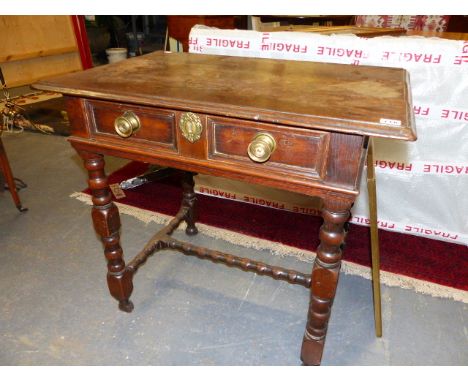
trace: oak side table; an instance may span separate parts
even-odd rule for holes
[[[108,266],[107,281],[111,295],[118,300],[121,311],[132,312],[133,305],[129,298],[133,288],[132,279],[138,268],[156,251],[166,248],[271,277],[310,288],[310,302],[301,353],[302,362],[307,365],[320,365],[327,328],[337,284],[350,209],[358,194],[360,182],[371,138],[380,137],[411,141],[416,139],[408,74],[402,69],[223,56],[157,52],[116,63],[39,82],[36,88],[65,94],[71,129],[70,142],[82,158],[88,172],[93,204],[92,215],[95,229],[102,239]],[[196,196],[194,192],[193,174],[197,172],[245,181],[319,197],[323,200],[323,223],[319,235],[321,243],[310,275],[199,247],[172,238],[171,234],[181,222],[185,222],[187,235],[196,235]],[[113,204],[104,169],[103,154],[172,167],[182,171],[183,199],[181,209],[166,227],[154,235],[142,251],[126,264],[119,241],[120,219],[117,207]]]

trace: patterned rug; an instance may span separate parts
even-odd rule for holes
[[[24,130],[32,131],[36,132],[41,130],[46,133],[59,135],[68,136],[70,128],[68,118],[65,109],[65,104],[64,99],[61,94],[50,92],[35,92],[25,94],[12,98],[13,103],[17,105],[20,109],[20,113],[24,118],[18,121],[12,133],[18,133]],[[5,108],[5,101],[0,99],[0,112]]]
[[[242,246],[271,250],[273,255],[294,256],[303,261],[312,262],[318,245],[318,233],[321,223],[321,218],[309,215],[300,214],[199,194],[198,199],[199,212],[198,225],[200,232],[215,238],[219,238]],[[466,246],[414,236],[379,230],[381,261],[381,282],[385,285],[411,289],[417,292],[439,297],[449,298],[468,303],[468,260]],[[160,181],[146,184],[136,188],[114,193],[119,199],[114,198],[121,213],[131,215],[146,222],[166,223],[179,209],[182,193],[180,186],[175,178],[167,178]],[[343,256],[342,272],[370,279],[370,236],[368,227],[351,224]],[[118,190],[117,184],[124,180],[141,174],[148,168],[147,164],[132,162],[108,176],[111,187]],[[71,196],[91,205],[90,193],[87,189],[82,192],[75,193]]]

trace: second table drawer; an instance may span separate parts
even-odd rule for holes
[[[217,117],[209,117],[207,123],[210,135],[209,158],[223,160],[236,161],[241,165],[243,164],[278,171],[301,173],[308,176],[323,177],[328,156],[330,134],[326,132],[260,123],[252,123]],[[258,163],[250,158],[248,154],[249,145],[261,133],[269,135],[275,142],[275,147],[270,157],[262,163]]]

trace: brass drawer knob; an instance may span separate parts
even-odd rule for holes
[[[258,133],[249,145],[247,151],[248,155],[252,161],[260,163],[266,162],[270,157],[276,148],[276,142],[273,136],[267,133]]]
[[[125,138],[129,137],[140,128],[140,121],[136,114],[131,111],[126,111],[120,116],[116,118],[114,122],[114,126],[115,130],[119,136]]]

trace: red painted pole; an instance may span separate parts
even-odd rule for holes
[[[93,67],[87,34],[84,21],[84,16],[72,15],[71,18],[76,39],[79,50],[82,66],[84,70],[88,69]]]

